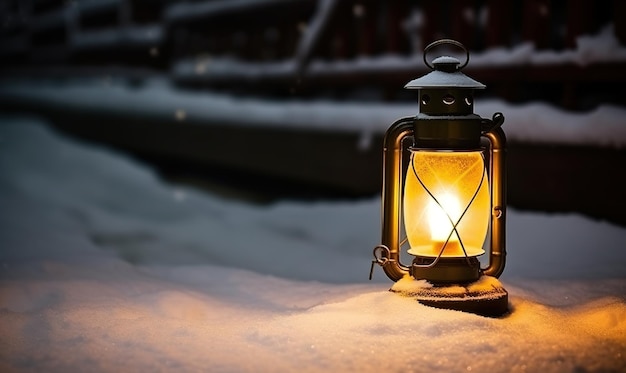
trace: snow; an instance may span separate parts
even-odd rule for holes
[[[523,42],[511,47],[491,47],[482,52],[471,53],[468,67],[475,68],[492,68],[512,66],[542,66],[565,64],[572,64],[580,66],[587,66],[595,63],[626,62],[626,49],[615,36],[614,25],[608,23],[598,34],[579,36],[576,40],[576,48],[559,51],[551,50],[538,50],[532,42]],[[391,54],[373,57],[359,56],[352,60],[325,61],[321,60],[314,60],[311,64],[309,70],[310,75],[349,72],[412,71],[424,72],[424,65],[422,51],[415,50],[413,54],[406,56],[395,55]],[[465,56],[461,56],[460,61],[465,64]]]
[[[300,100],[283,101],[236,96],[212,92],[192,92],[178,89],[159,77],[146,79],[142,85],[132,85],[124,80],[105,77],[100,79],[84,80],[65,80],[60,84],[55,80],[5,80],[0,86],[0,99],[6,102],[16,100],[29,103],[32,107],[51,107],[82,111],[88,109],[97,114],[128,113],[150,120],[162,120],[166,118],[176,118],[200,125],[209,125],[213,123],[242,125],[241,113],[246,112],[245,126],[266,126],[324,131],[357,132],[365,139],[370,139],[372,134],[383,134],[391,123],[403,116],[414,116],[418,111],[418,104],[366,102],[336,102],[325,100],[308,101]],[[521,105],[512,105],[498,99],[476,99],[475,104],[475,113],[490,119],[495,112],[502,112],[506,118],[503,126],[509,140],[536,143],[578,145],[622,148],[626,147],[626,107],[604,104],[590,111],[582,113],[566,111],[540,102],[533,102]]]
[[[313,59],[305,67],[304,63],[332,7],[332,1],[326,1],[319,10],[320,14],[303,37],[295,58],[286,60],[260,63],[243,61],[223,56],[200,56],[190,59],[183,59],[173,63],[172,73],[179,78],[194,81],[201,81],[206,78],[213,80],[235,78],[251,80],[263,77],[270,79],[276,76],[294,76],[301,71],[296,70],[306,67],[307,79],[314,79],[319,76],[347,73],[378,73],[404,71],[415,71],[417,76],[427,73],[423,60],[421,41],[414,39],[418,32],[411,33],[409,29],[420,28],[423,15],[417,11],[407,18],[405,29],[409,32],[413,51],[411,55],[384,54],[375,56],[357,56],[353,59],[343,59],[333,60]],[[537,49],[532,42],[521,42],[512,47],[492,47],[480,52],[472,52],[469,63],[470,68],[493,68],[517,66],[533,66],[572,65],[584,67],[596,63],[600,64],[626,61],[626,49],[616,37],[613,24],[608,24],[595,35],[581,35],[576,40],[576,48],[558,51]],[[189,68],[197,63],[202,63],[206,68],[200,71]],[[460,61],[465,64],[465,56],[461,56]]]
[[[195,78],[194,80],[201,80],[203,76],[210,73],[212,79],[217,79],[227,81],[230,79],[244,77],[250,80],[258,79],[261,77],[279,77],[288,74],[294,74],[296,70],[296,64],[291,60],[267,64],[259,64],[243,62],[239,60],[229,57],[214,58],[204,55],[191,59],[181,59],[175,63],[173,69],[176,74],[184,76],[191,76]]]
[[[167,371],[256,372],[389,371],[444,372],[618,372],[626,370],[626,229],[579,215],[550,215],[508,210],[508,264],[500,281],[509,292],[512,314],[496,320],[462,312],[430,308],[388,291],[392,284],[378,268],[371,283],[367,281],[372,249],[379,242],[380,198],[341,202],[285,202],[268,205],[252,205],[224,199],[183,186],[166,184],[150,169],[108,149],[75,142],[54,132],[39,119],[3,116],[0,125],[0,371],[93,372]]]
[[[200,19],[209,16],[217,16],[238,10],[242,8],[250,8],[267,5],[274,3],[280,3],[293,2],[296,0],[231,0],[227,1],[221,1],[187,2],[176,3],[169,6],[165,9],[164,19],[169,22],[173,22],[183,20],[189,20]]]
[[[472,54],[470,62],[471,66],[477,66],[536,65],[547,65],[572,63],[581,66],[587,66],[594,63],[622,62],[626,60],[626,48],[622,45],[615,35],[614,25],[608,24],[600,30],[599,34],[591,35],[583,35],[576,38],[576,49],[568,49],[560,51],[548,50],[539,50],[530,42],[521,43],[512,48],[492,48],[482,53]]]
[[[118,29],[105,29],[94,31],[84,31],[72,33],[70,40],[71,48],[79,49],[88,48],[100,48],[114,46],[126,47],[131,46],[160,45],[164,38],[163,31],[160,25],[148,25],[146,26],[129,26]]]

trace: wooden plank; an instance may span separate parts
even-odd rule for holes
[[[537,49],[549,49],[551,45],[551,25],[552,17],[550,4],[550,0],[524,0],[523,5],[522,30],[522,36],[523,40],[533,42]]]
[[[386,2],[387,10],[385,22],[386,24],[384,37],[386,41],[385,47],[383,48],[386,52],[394,54],[399,54],[409,49],[407,33],[403,30],[403,21],[409,17],[411,13],[408,1],[392,1],[390,2]]]
[[[594,31],[594,19],[595,9],[593,1],[585,0],[569,0],[566,9],[566,23],[565,27],[566,31],[565,38],[565,47],[573,49],[576,48],[576,39],[582,35],[590,34]]]
[[[376,38],[377,24],[377,15],[380,11],[381,5],[378,1],[367,0],[353,3],[352,16],[354,20],[355,30],[355,43],[357,47],[356,54],[358,56],[372,56],[378,51]]]
[[[493,47],[507,47],[511,45],[513,28],[513,24],[512,20],[513,16],[513,5],[511,1],[493,0],[487,0],[485,5],[487,8],[487,19],[486,28],[484,34],[484,42],[486,48]]]
[[[622,46],[626,46],[626,1],[620,0],[614,0],[612,5],[613,15],[612,21],[614,25],[615,31],[615,35],[620,42]]]
[[[424,14],[424,25],[422,29],[422,44],[424,47],[436,40],[442,37],[443,24],[441,20],[442,17],[441,12],[441,4],[437,1],[427,1],[419,4]]]
[[[450,6],[449,12],[450,22],[450,28],[449,37],[462,43],[470,50],[476,50],[476,34],[478,19],[478,15],[475,0],[452,0]]]

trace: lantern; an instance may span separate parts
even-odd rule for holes
[[[415,117],[402,118],[392,124],[385,134],[383,155],[382,226],[382,243],[375,247],[370,278],[375,264],[379,264],[390,279],[396,282],[389,290],[416,298],[419,302],[434,307],[461,310],[488,316],[498,316],[508,312],[508,294],[497,279],[503,271],[505,263],[505,229],[506,207],[505,184],[505,135],[501,128],[504,118],[501,113],[494,114],[490,120],[473,113],[474,90],[486,88],[460,71],[469,63],[469,52],[461,43],[444,38],[429,45],[424,49],[424,62],[433,71],[408,83],[405,88],[418,90],[419,112]],[[441,56],[429,62],[427,56],[428,51],[444,43],[460,48],[466,55],[463,65],[456,57]],[[411,264],[402,264],[402,258],[412,257]]]

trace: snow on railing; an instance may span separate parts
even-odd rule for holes
[[[147,37],[143,30],[133,28],[132,13],[141,11],[141,5],[125,0],[88,0],[68,3],[40,14],[24,14],[23,6],[16,10],[18,13],[4,17],[26,20],[32,33],[40,34],[52,29],[66,29],[68,44],[77,44],[86,48],[91,40],[99,46],[106,40],[109,45],[114,46],[114,41],[143,40]],[[563,51],[537,50],[532,43],[522,41],[510,48],[491,46],[485,51],[480,53],[472,52],[472,66],[530,64],[567,63],[572,62],[582,65],[595,62],[618,61],[623,62],[626,58],[626,49],[616,37],[617,32],[613,26],[607,26],[598,36],[578,35],[576,50],[567,49]],[[296,62],[299,71],[303,71],[310,61],[316,60],[316,70],[345,69],[341,66],[348,66],[358,69],[380,69],[389,66],[414,69],[414,56],[406,57],[404,62],[399,58],[390,65],[392,51],[382,51],[376,57],[357,55],[354,64],[350,65],[351,59],[325,63],[314,55],[315,48],[320,42],[320,37],[330,26],[331,18],[336,16],[336,9],[340,3],[335,0],[321,0],[305,26],[292,56]],[[154,21],[152,27],[157,28],[157,24],[161,24],[158,37],[153,37],[150,42],[164,42],[169,36],[171,23],[189,22],[212,17],[229,16],[252,12],[256,9],[286,6],[299,3],[295,0],[220,0],[208,1],[163,3],[161,15]],[[99,30],[95,34],[87,33],[78,26],[85,17],[112,10],[116,11],[118,20],[115,27],[124,28],[116,37],[111,30]],[[420,32],[425,23],[426,16],[423,9],[413,9],[403,21],[403,28],[407,37],[412,38],[411,48],[418,55],[420,51],[414,48],[420,44],[415,38],[415,32]],[[27,35],[23,38],[0,38],[0,50],[4,56],[18,53],[31,45],[26,45]],[[486,27],[483,14],[477,22]],[[171,60],[178,61],[182,56],[171,55]],[[207,33],[205,37],[210,38],[212,33]],[[211,56],[214,60],[220,56]],[[263,68],[271,72],[272,68]],[[204,54],[214,54],[208,51]]]
[[[523,43],[511,48],[491,48],[471,55],[471,68],[479,68],[533,66],[544,66],[564,64],[570,64],[583,67],[593,63],[626,62],[626,47],[621,45],[613,33],[613,25],[607,25],[599,34],[579,37],[576,49],[559,51],[545,50],[538,50],[530,43]],[[289,60],[266,62],[247,62],[230,57],[208,56],[200,56],[196,58],[181,59],[173,63],[171,70],[176,80],[191,80],[208,82],[240,79],[247,80],[286,78],[295,77],[299,65],[297,56]],[[303,73],[310,78],[325,75],[338,75],[346,73],[357,74],[395,72],[402,72],[415,74],[426,71],[421,53],[408,56],[387,54],[372,57],[362,56],[349,60],[335,60],[329,61],[317,59],[310,62]]]
[[[90,49],[110,47],[148,47],[163,44],[164,34],[161,25],[149,25],[145,26],[137,26],[78,32],[72,35],[70,42],[70,47],[78,50],[83,49]]]
[[[83,64],[138,66],[164,70],[178,83],[231,86],[246,82],[251,93],[263,92],[268,82],[277,93],[285,95],[297,91],[296,86],[310,89],[309,96],[326,90],[377,87],[385,98],[391,98],[396,87],[401,88],[404,79],[424,73],[421,48],[425,38],[436,36],[433,32],[443,15],[434,3],[319,0],[221,0],[185,2],[162,1],[157,4],[127,0],[87,0],[48,4],[35,9],[16,2],[6,19],[21,19],[23,27],[0,30],[0,53],[3,57],[2,66],[21,67],[42,66],[47,59],[72,69]],[[588,108],[579,94],[602,96],[610,83],[626,83],[622,67],[626,60],[626,46],[624,42],[624,24],[619,17],[608,15],[607,7],[621,9],[621,1],[603,6],[584,0],[584,9],[602,10],[604,26],[597,34],[588,34],[601,25],[599,20],[580,23],[581,9],[568,10],[567,17],[563,17],[564,7],[556,3],[548,10],[560,14],[547,17],[554,20],[550,30],[560,27],[565,31],[545,38],[556,40],[557,47],[536,44],[535,34],[525,22],[521,27],[505,21],[519,16],[523,20],[534,14],[526,2],[515,5],[524,9],[523,15],[508,14],[514,6],[507,3],[481,1],[471,8],[455,1],[447,11],[450,19],[440,25],[441,29],[458,34],[460,29],[472,28],[470,68],[478,72],[476,78],[490,86],[504,98],[544,88],[544,82],[552,82],[547,100],[572,109]],[[507,29],[494,40],[492,36],[499,26]],[[595,78],[602,86],[582,86]],[[513,97],[522,101],[528,97]],[[574,46],[570,41],[577,36]]]
[[[371,136],[383,134],[391,123],[400,117],[414,115],[418,109],[417,104],[338,102],[322,100],[312,101],[296,100],[286,101],[248,98],[208,92],[190,92],[178,89],[156,77],[141,86],[131,87],[125,83],[99,80],[71,82],[61,85],[50,82],[35,81],[28,83],[21,81],[17,85],[6,82],[0,86],[0,99],[4,102],[28,102],[32,105],[74,111],[81,111],[88,107],[96,114],[130,114],[152,121],[173,118],[180,112],[185,112],[185,121],[203,125],[217,123],[221,125],[270,126],[295,130],[304,130],[360,133],[363,138],[363,144],[368,144]],[[506,133],[509,140],[530,143],[562,144],[619,148],[626,148],[626,108],[612,105],[602,105],[591,111],[582,113],[569,112],[544,103],[537,102],[517,105],[508,104],[500,100],[476,100],[475,111],[483,117],[489,117],[496,112],[505,112]]]
[[[210,17],[215,17],[230,13],[245,11],[252,11],[256,8],[275,5],[284,5],[288,3],[293,3],[300,2],[303,0],[220,0],[216,1],[202,1],[187,3],[188,2],[175,3],[167,7],[165,10],[163,19],[168,23],[175,22],[179,22],[195,20]]]
[[[82,0],[82,1],[70,3],[69,5],[75,7],[82,14],[98,13],[99,12],[120,6],[125,0]]]

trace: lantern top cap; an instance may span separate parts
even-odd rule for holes
[[[453,88],[484,89],[485,85],[463,74],[460,70],[464,68],[469,62],[469,51],[459,42],[449,39],[442,39],[429,44],[424,50],[424,61],[427,66],[433,70],[429,73],[406,84],[404,88],[409,89],[438,88]],[[462,66],[459,59],[449,56],[439,56],[429,63],[427,59],[427,52],[434,47],[443,44],[452,44],[462,49],[466,54],[466,61]]]
[[[435,70],[437,70],[449,72],[453,72],[460,69],[460,60],[454,57],[448,56],[442,56],[435,58],[432,62]]]

